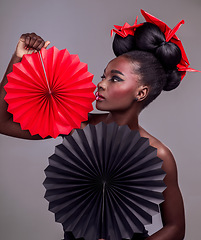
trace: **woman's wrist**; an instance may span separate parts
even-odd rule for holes
[[[15,52],[17,51],[15,51],[12,56],[12,62],[15,63],[20,62],[22,59],[22,57],[18,56],[19,55]]]

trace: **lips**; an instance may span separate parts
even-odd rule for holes
[[[96,101],[104,100],[105,98],[98,92],[95,93],[96,99]]]

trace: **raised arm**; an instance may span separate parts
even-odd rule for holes
[[[185,232],[185,224],[184,209],[182,197],[178,184],[176,164],[173,156],[169,149],[163,147],[158,149],[158,156],[164,161],[163,168],[167,175],[164,180],[167,187],[164,192],[164,196],[165,200],[161,205],[161,212],[163,224],[163,228],[145,240],[183,240]]]
[[[4,99],[6,92],[4,88],[7,82],[7,74],[11,73],[13,68],[13,64],[20,62],[24,54],[30,54],[34,52],[38,51],[43,47],[47,47],[50,43],[49,41],[45,41],[39,36],[34,33],[28,33],[22,35],[19,40],[15,51],[11,59],[4,76],[2,81],[0,85],[0,133],[3,134],[15,137],[27,139],[40,139],[42,138],[38,135],[32,136],[29,131],[21,129],[20,124],[13,122],[12,114],[6,111],[8,106]]]

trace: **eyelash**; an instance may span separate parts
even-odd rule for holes
[[[112,76],[112,78],[108,81],[112,81],[115,82],[117,81],[113,81],[115,80],[119,81],[118,82],[123,81],[122,79],[117,76]],[[101,78],[104,79],[105,77],[105,75],[102,75]]]

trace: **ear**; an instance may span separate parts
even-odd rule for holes
[[[139,102],[144,100],[148,95],[149,91],[149,87],[147,86],[140,86],[138,90],[137,97],[136,95],[136,100]]]

